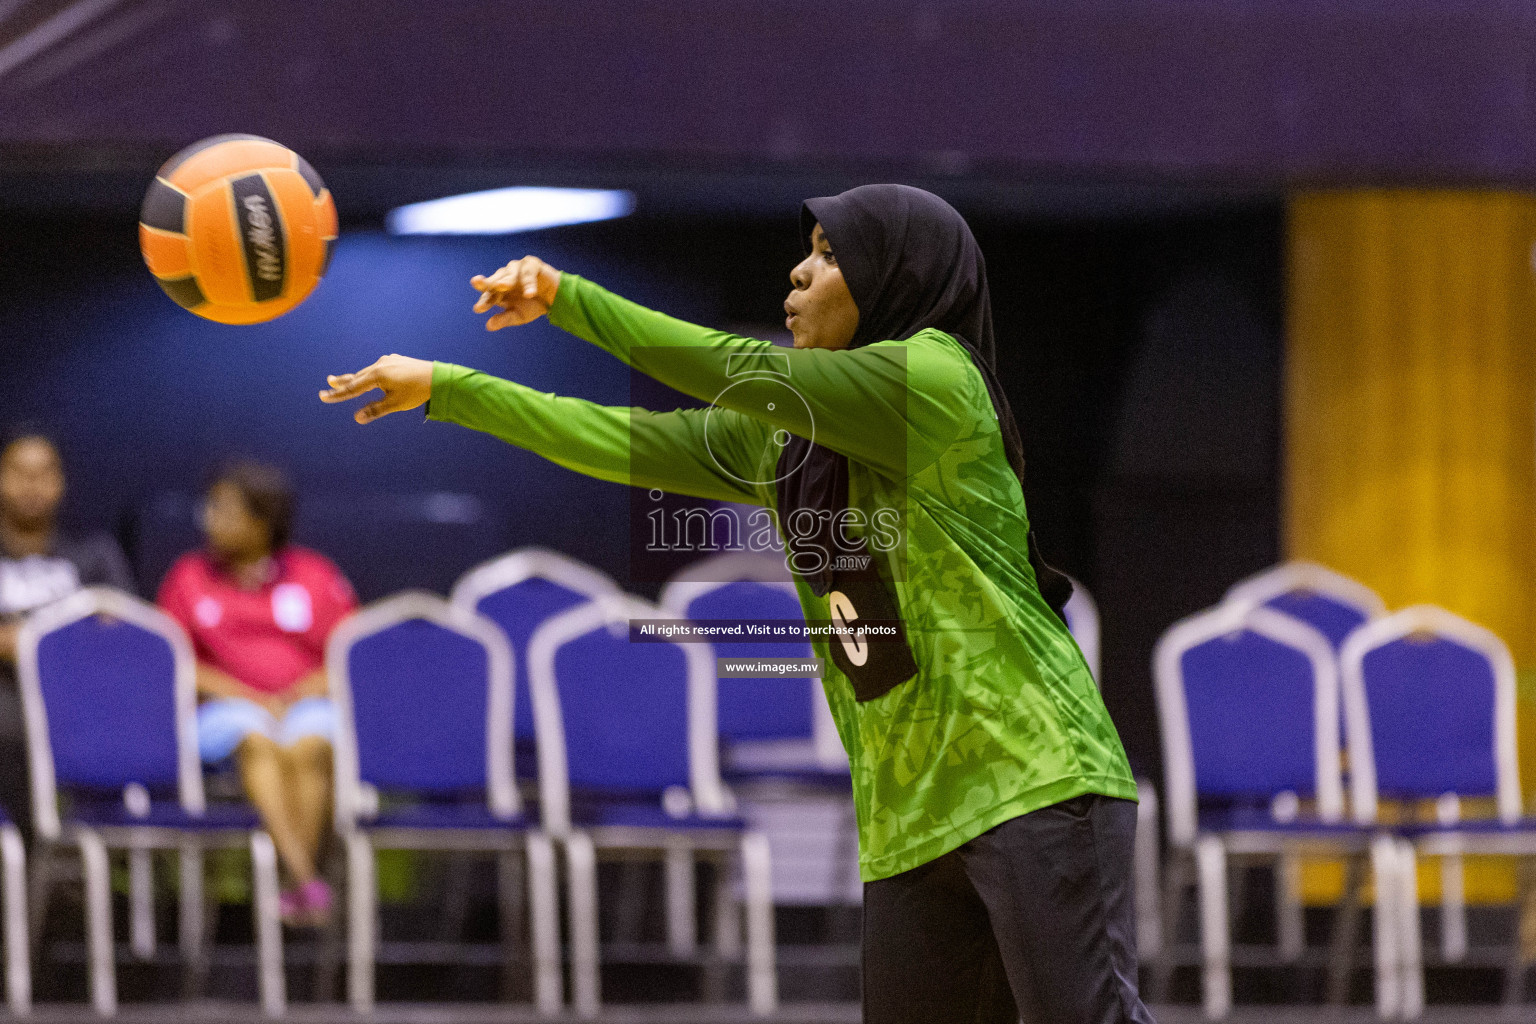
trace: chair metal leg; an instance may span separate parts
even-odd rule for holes
[[[278,868],[275,847],[266,831],[254,831],[250,838],[253,875],[253,907],[257,944],[260,1001],[263,1012],[269,1016],[280,1016],[286,1011],[286,985],[278,895]]]
[[[665,877],[667,944],[670,953],[679,959],[693,957],[697,947],[696,906],[696,890],[693,851],[681,840],[670,845],[665,852]]]
[[[202,993],[207,976],[209,959],[206,954],[205,929],[204,860],[201,846],[192,840],[181,842],[178,852],[179,883],[178,938],[184,973],[184,996],[193,998]]]
[[[1150,962],[1162,954],[1163,934],[1160,904],[1158,806],[1157,790],[1148,780],[1137,780],[1138,798],[1137,827],[1134,850],[1134,870],[1138,955]]]
[[[1516,865],[1517,887],[1517,912],[1514,932],[1505,974],[1502,1002],[1506,1008],[1516,1007],[1524,1001],[1528,970],[1531,964],[1527,959],[1528,945],[1526,938],[1529,929],[1536,925],[1536,865],[1530,856],[1518,858]]]
[[[1227,889],[1227,855],[1222,841],[1214,836],[1201,836],[1195,844],[1200,911],[1200,941],[1203,957],[1203,1004],[1206,1017],[1213,1020],[1224,1018],[1231,1009],[1230,940]]]
[[[349,955],[348,984],[349,1002],[354,1010],[361,1013],[371,1012],[375,1002],[374,973],[377,886],[374,852],[368,836],[362,832],[350,832],[345,838],[348,867],[348,945]]]
[[[1420,910],[1418,891],[1416,852],[1411,842],[1399,840],[1396,844],[1397,854],[1397,910],[1396,934],[1400,969],[1401,1015],[1406,1019],[1415,1019],[1422,1015],[1424,1008],[1424,983]]]
[[[557,870],[553,842],[544,833],[531,833],[526,841],[528,871],[526,880],[531,922],[531,942],[534,982],[534,1001],[538,1014],[545,1016],[557,1016],[563,1007],[558,907]]]
[[[0,825],[0,872],[3,876],[3,904],[7,1002],[12,1014],[19,1017],[29,1014],[31,1005],[31,984],[25,851],[19,831],[13,824]]]
[[[596,1018],[600,1005],[600,977],[599,966],[596,853],[590,837],[576,831],[564,839],[567,866],[568,906],[572,972],[573,1005],[580,1018]]]
[[[134,956],[142,960],[149,960],[154,957],[156,948],[155,900],[153,869],[153,850],[134,848],[128,852],[130,927],[130,949]]]
[[[1401,957],[1402,945],[1400,936],[1403,869],[1396,840],[1383,834],[1373,840],[1370,851],[1375,897],[1373,910],[1375,977],[1375,999],[1378,1016],[1383,1019],[1395,1018],[1400,1012],[1402,1005],[1403,973]]]
[[[772,892],[771,853],[767,838],[760,833],[748,832],[742,836],[740,848],[747,915],[748,993],[750,1010],[759,1017],[773,1014],[778,1006],[778,993]]]
[[[1464,863],[1460,854],[1444,856],[1441,860],[1441,955],[1447,963],[1458,963],[1466,957],[1468,950]]]
[[[87,941],[89,951],[91,1000],[94,1009],[100,1016],[114,1016],[117,1008],[109,861],[105,845],[100,835],[89,829],[79,829],[76,834],[76,841],[81,855],[86,907]]]

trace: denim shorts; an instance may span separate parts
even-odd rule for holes
[[[205,702],[198,707],[198,736],[200,757],[206,764],[215,764],[228,758],[248,735],[260,733],[282,746],[288,746],[305,737],[317,737],[333,742],[336,725],[336,714],[330,698],[317,696],[300,699],[289,708],[280,722],[261,705],[242,698],[221,698]]]

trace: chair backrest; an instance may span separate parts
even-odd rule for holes
[[[1362,626],[1345,641],[1340,657],[1345,709],[1351,717],[1351,782],[1355,817],[1364,823],[1375,821],[1378,795],[1393,799],[1454,798],[1454,808],[1462,797],[1495,797],[1500,819],[1511,823],[1522,815],[1516,740],[1516,681],[1514,665],[1507,647],[1497,635],[1442,608],[1420,604]],[[1358,752],[1354,736],[1358,731],[1369,746]]]
[[[804,622],[799,596],[782,559],[740,552],[703,558],[675,575],[662,590],[659,604],[668,611],[694,621],[711,620],[730,622],[773,620]],[[769,679],[720,679],[716,682],[719,735],[727,741],[811,739],[816,762],[824,766],[846,766],[847,760],[819,682],[806,676]],[[714,644],[715,657],[807,658],[814,655],[808,639]]]
[[[327,646],[327,673],[339,720],[335,746],[337,822],[343,829],[370,810],[369,792],[393,792],[440,798],[483,793],[491,812],[509,819],[520,811],[512,758],[513,662],[507,640],[494,623],[425,592],[406,592],[368,606],[345,620],[333,632]]]
[[[25,621],[18,637],[17,666],[26,722],[35,827],[39,835],[51,841],[61,834],[56,799],[59,788],[118,792],[131,785],[175,791],[183,809],[197,815],[206,808],[196,737],[196,664],[189,640],[178,624],[162,611],[128,594],[107,588],[85,588],[32,614]]]
[[[700,815],[726,814],[731,802],[719,775],[713,654],[708,643],[631,642],[630,619],[683,619],[628,595],[598,599],[551,618],[532,635],[528,655],[531,695],[538,728],[540,813],[544,828],[559,836],[570,829],[571,789],[652,799],[675,787],[686,790]]]
[[[1101,683],[1100,672],[1100,619],[1097,605],[1087,588],[1077,580],[1069,577],[1073,588],[1072,595],[1062,610],[1069,630],[1077,643],[1095,681]]]
[[[1333,651],[1325,637],[1310,625],[1272,609],[1225,603],[1176,623],[1161,638],[1154,653],[1154,672],[1165,754],[1165,780],[1170,840],[1183,847],[1192,844],[1196,836],[1198,800],[1206,797],[1238,803],[1269,801],[1286,792],[1316,799],[1319,818],[1336,822],[1343,814],[1339,726],[1340,718],[1337,675]]]
[[[513,649],[515,677],[523,682],[515,688],[515,737],[526,740],[533,740],[535,727],[527,687],[526,645],[534,630],[549,617],[600,595],[621,593],[615,581],[588,565],[553,550],[531,547],[508,553],[468,571],[454,586],[450,601],[457,607],[488,617],[504,631]]]
[[[1227,592],[1224,600],[1269,606],[1308,623],[1325,635],[1336,651],[1350,633],[1366,622],[1386,614],[1385,604],[1377,594],[1364,584],[1318,564],[1307,561],[1293,561],[1272,567],[1233,585]]]

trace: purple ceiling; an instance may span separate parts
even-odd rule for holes
[[[922,3],[852,0],[594,0],[525,4],[427,0],[229,3],[95,0],[81,26],[19,62],[0,30],[0,164],[91,152],[159,153],[212,133],[239,131],[270,135],[323,160],[504,160],[603,165],[681,165],[762,170],[811,166],[900,166],[924,173],[1008,180],[1084,175],[1124,180],[1203,182],[1389,181],[1524,183],[1536,182],[1536,4],[1406,0],[1374,3],[1300,0],[958,0]],[[52,0],[31,22],[83,7]]]

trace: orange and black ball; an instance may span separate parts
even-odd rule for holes
[[[226,324],[251,324],[271,320],[294,308],[309,295],[325,272],[338,231],[337,216],[332,196],[314,170],[297,153],[271,140],[251,135],[222,135],[203,140],[179,152],[161,167],[141,207],[139,231],[142,254],[162,289],[179,304],[202,317]]]

